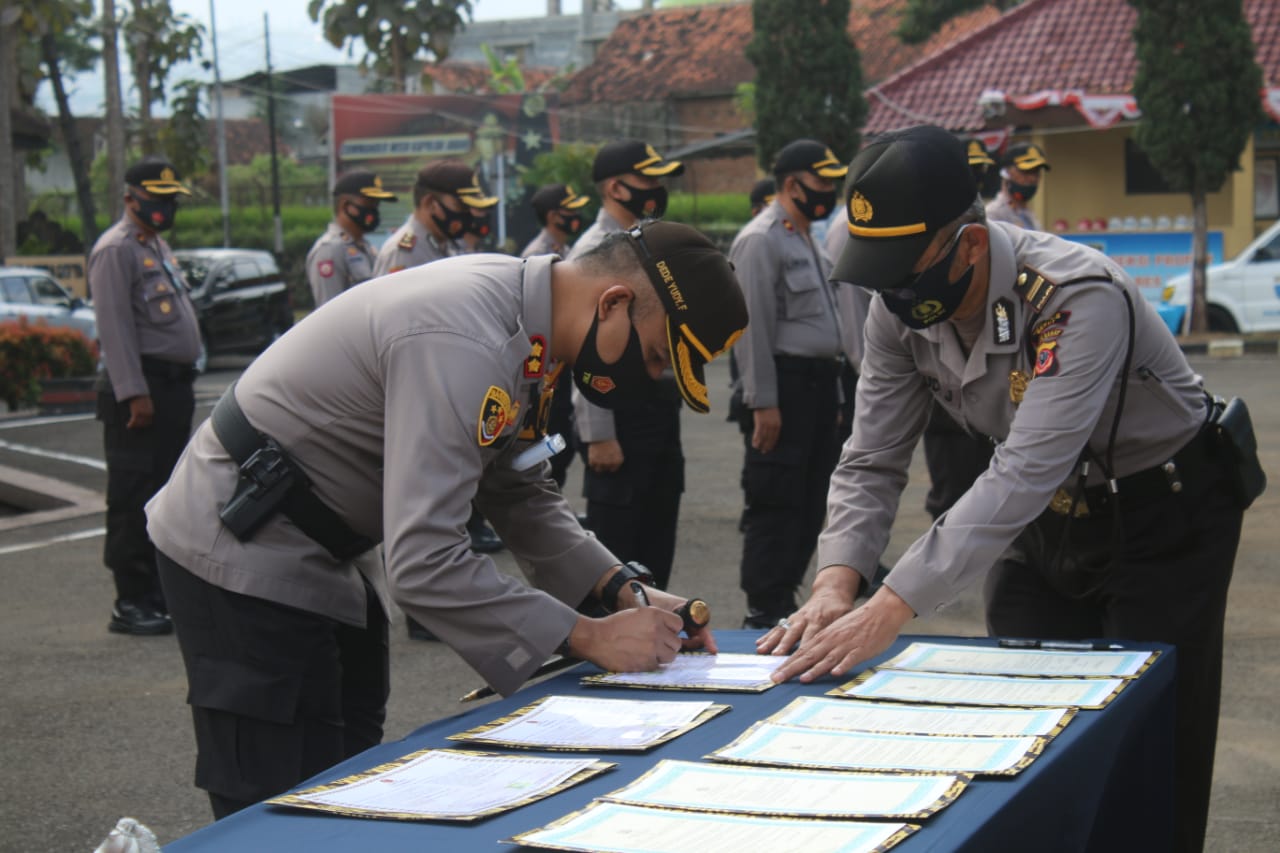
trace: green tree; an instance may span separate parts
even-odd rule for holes
[[[1235,168],[1260,116],[1261,71],[1256,63],[1250,29],[1242,14],[1242,0],[1129,0],[1139,13],[1134,38],[1139,66],[1134,83],[1134,94],[1142,114],[1134,139],[1173,189],[1191,194],[1193,220],[1193,246],[1191,331],[1206,331],[1205,270],[1207,255],[1207,193],[1218,191]]]
[[[768,170],[777,151],[794,138],[811,137],[828,144],[839,158],[847,161],[857,148],[867,107],[863,96],[859,54],[848,33],[849,0],[753,0],[754,35],[745,53],[756,69],[755,92],[757,151],[760,164]]]
[[[1019,4],[1023,0],[907,0],[901,21],[896,33],[905,44],[918,44],[926,41],[939,31],[949,20],[988,6],[993,6],[1002,13]]]
[[[202,110],[202,96],[204,84],[191,79],[184,79],[175,85],[170,119],[159,131],[159,142],[164,155],[176,168],[179,174],[190,178],[205,171],[210,161],[210,149],[206,132],[206,120]]]
[[[310,0],[308,10],[311,20],[322,23],[324,38],[336,47],[347,46],[349,55],[357,42],[362,42],[365,51],[360,61],[361,68],[371,69],[381,76],[390,78],[393,92],[404,92],[405,78],[415,59],[425,52],[434,62],[447,58],[451,36],[465,25],[464,14],[469,18],[472,11],[472,0]]]
[[[153,103],[166,103],[168,76],[179,63],[201,59],[205,29],[203,25],[185,13],[175,13],[169,0],[133,0],[133,9],[123,25],[124,38],[139,98],[140,143],[144,155],[159,152],[158,138],[151,120]]]

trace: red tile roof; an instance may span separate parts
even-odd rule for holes
[[[873,134],[925,122],[935,123],[956,131],[973,131],[985,126],[978,99],[984,90],[995,89],[1010,95],[1029,95],[1045,89],[1078,89],[1093,95],[1130,94],[1137,66],[1132,36],[1138,15],[1126,0],[1028,0],[985,27],[972,33],[868,90],[869,114],[863,133]],[[1245,0],[1245,14],[1253,29],[1256,55],[1267,85],[1280,85],[1280,4],[1273,0]]]
[[[673,96],[732,94],[738,84],[754,80],[755,70],[744,54],[754,30],[750,3],[680,7],[624,18],[598,50],[595,61],[574,76],[562,96],[562,104],[660,101]],[[864,80],[877,81],[954,39],[999,17],[995,10],[988,7],[955,20],[925,45],[907,47],[894,34],[907,0],[852,0],[849,30],[861,53]]]

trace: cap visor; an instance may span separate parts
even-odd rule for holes
[[[699,352],[677,331],[672,319],[668,316],[667,323],[668,338],[673,370],[677,385],[685,402],[693,411],[703,414],[710,411],[709,396],[705,380],[704,367],[705,361]]]
[[[827,166],[816,169],[816,174],[820,177],[830,179],[842,178],[846,176],[848,172],[848,167],[843,165],[838,166]]]
[[[358,194],[370,198],[382,200],[396,200],[397,196],[393,193],[377,188],[362,188]]]
[[[1037,157],[1018,158],[1013,164],[1018,168],[1025,171],[1029,171],[1041,168],[1047,169],[1051,168],[1047,162],[1043,158]]]
[[[571,200],[558,205],[559,209],[577,210],[587,205],[590,200],[588,196],[584,195],[580,195]]]
[[[831,280],[848,283],[877,290],[895,286],[911,273],[912,268],[928,247],[934,235],[930,232],[905,237],[863,238],[851,236],[833,269]]]
[[[683,173],[684,167],[683,163],[679,161],[669,161],[665,163],[661,163],[637,169],[639,173],[646,176],[657,177],[671,175],[678,175]]]
[[[481,197],[465,195],[459,195],[458,198],[468,206],[473,208],[484,209],[490,208],[496,205],[499,200],[495,197]]]
[[[192,195],[191,191],[185,186],[179,183],[174,182],[156,181],[145,181],[141,183],[141,188],[154,195],[171,195],[175,194]]]

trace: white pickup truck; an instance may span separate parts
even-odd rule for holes
[[[1280,331],[1280,221],[1277,221],[1232,260],[1210,267],[1207,271],[1207,298],[1209,327],[1211,331],[1234,332]],[[1174,305],[1189,305],[1191,281],[1188,273],[1167,280],[1166,290],[1173,290],[1167,302]]]

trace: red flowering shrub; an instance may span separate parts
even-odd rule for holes
[[[98,359],[97,347],[82,333],[74,329],[29,323],[24,317],[14,321],[0,322],[0,398],[12,408],[34,404],[39,400],[41,380],[90,376],[95,373]]]

